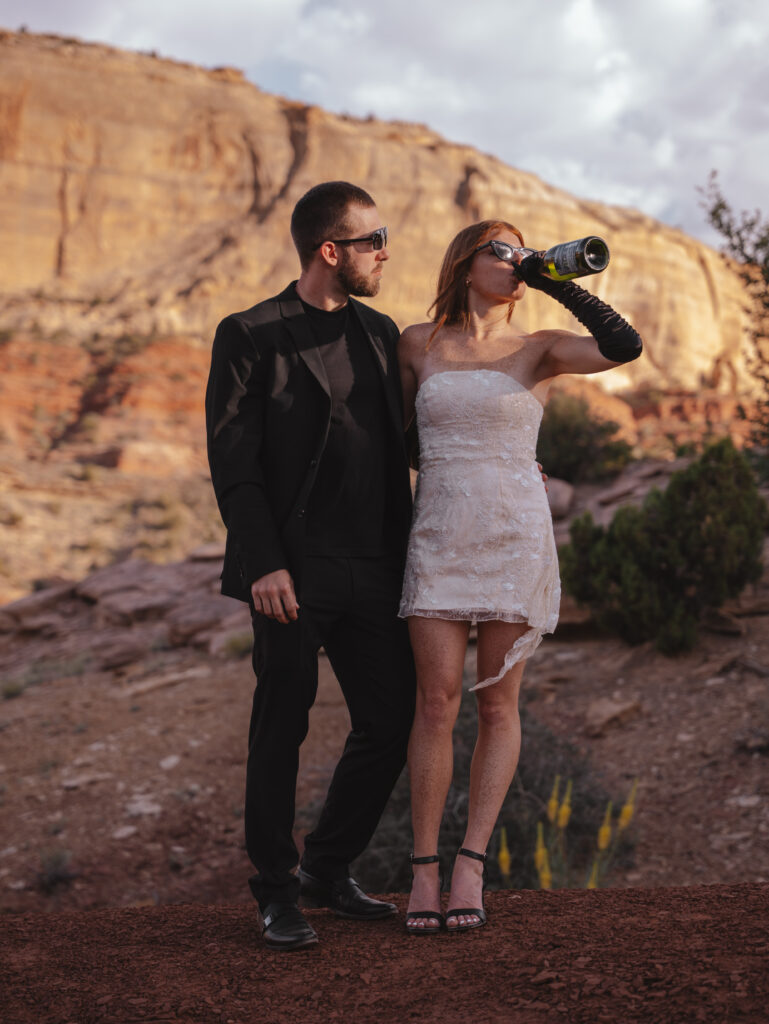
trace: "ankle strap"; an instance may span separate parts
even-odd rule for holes
[[[439,856],[437,855],[430,856],[424,857],[414,857],[413,852],[410,856],[410,862],[417,865],[424,864],[435,863],[439,862]]]
[[[462,855],[469,858],[482,862],[486,862],[486,853],[482,854],[476,852],[465,848],[460,848],[457,855]]]

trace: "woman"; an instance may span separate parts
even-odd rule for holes
[[[611,308],[572,282],[556,283],[539,275],[540,255],[524,249],[521,233],[508,222],[486,220],[462,230],[449,245],[440,273],[433,322],[406,328],[398,344],[407,425],[416,413],[420,444],[420,470],[400,614],[407,618],[417,671],[417,709],[408,747],[414,840],[412,859],[414,878],[405,927],[414,934],[469,930],[485,924],[482,896],[485,850],[517,765],[520,746],[518,699],[525,660],[556,624],[560,598],[557,557],[544,485],[535,461],[537,434],[550,382],[559,374],[601,372],[638,357],[642,346],[640,336]],[[477,621],[478,735],[470,773],[468,825],[454,865],[446,919],[441,914],[437,838],[452,774],[452,732],[458,711],[470,623]],[[523,299],[527,284],[552,296],[574,314],[592,336],[550,329],[527,333],[511,319],[515,305]]]

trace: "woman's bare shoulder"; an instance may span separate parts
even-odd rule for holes
[[[435,328],[433,323],[428,322],[426,323],[414,324],[405,328],[401,334],[400,339],[400,343],[408,347],[426,343],[430,335]]]
[[[542,345],[543,343],[552,344],[561,340],[566,340],[578,337],[574,332],[561,329],[553,329],[547,328],[538,330],[526,335],[526,341],[529,343]]]
[[[403,331],[398,342],[398,356],[401,361],[415,366],[419,365],[426,351],[428,341],[434,327],[431,323],[409,325]]]

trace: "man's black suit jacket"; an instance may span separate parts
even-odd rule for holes
[[[293,282],[279,295],[225,318],[216,329],[206,399],[208,455],[215,495],[228,533],[221,586],[224,594],[247,601],[252,583],[267,573],[287,568],[298,587],[301,579],[307,503],[325,447],[332,412],[329,385],[312,329]],[[400,556],[404,558],[411,514],[411,490],[403,428],[401,391],[395,349],[399,331],[391,319],[350,298],[351,310],[358,318],[372,349],[385,391],[389,423],[387,450],[376,454],[387,461],[387,498],[388,536]]]

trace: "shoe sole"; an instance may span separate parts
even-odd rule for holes
[[[389,908],[369,914],[356,914],[334,908],[326,901],[321,900],[311,896],[300,894],[299,902],[302,907],[306,909],[328,909],[336,916],[346,919],[364,921],[380,920],[397,914],[397,907]]]
[[[363,921],[361,922],[380,920],[393,916],[397,913],[397,908],[387,911],[364,915],[355,914],[340,910],[334,908],[325,903],[311,902],[306,902],[302,901],[304,906],[308,909],[328,909],[333,914],[338,917],[348,920]]]

